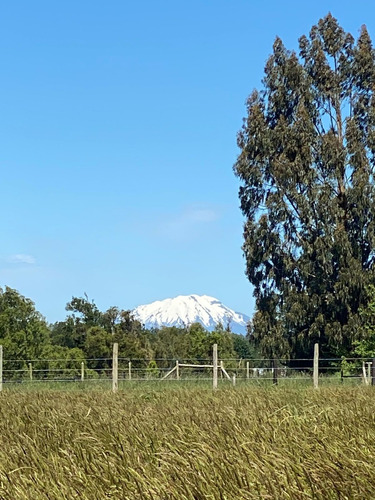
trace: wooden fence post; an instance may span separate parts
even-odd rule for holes
[[[273,384],[276,385],[278,384],[278,380],[277,365],[277,361],[278,360],[274,359],[272,361],[272,368],[273,380]]]
[[[250,364],[248,360],[246,363],[246,378],[249,379],[250,377]]]
[[[375,386],[375,358],[372,359],[371,372],[371,385]]]
[[[179,380],[180,378],[179,363],[178,359],[177,361],[176,359],[176,379]]]
[[[213,388],[214,390],[217,389],[218,381],[218,359],[217,344],[214,344],[213,347]]]
[[[28,364],[29,368],[29,376],[31,382],[33,379],[33,373],[32,364],[31,362]]]
[[[236,384],[236,374],[233,374],[232,383],[234,387]]]
[[[314,388],[318,388],[319,366],[319,344],[315,342],[314,347],[314,351],[313,370],[313,384]]]
[[[113,346],[113,352],[112,373],[112,389],[114,393],[118,391],[118,343],[114,343]]]
[[[84,382],[85,371],[84,362],[81,362],[81,382]]]
[[[131,380],[132,378],[132,364],[130,360],[128,363],[128,379]]]
[[[369,385],[370,384],[371,374],[369,368],[372,363],[370,363],[363,361],[362,363],[363,381],[365,385]]]
[[[3,347],[4,346],[0,345],[0,391],[2,391],[3,385]]]

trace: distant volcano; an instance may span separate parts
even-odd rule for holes
[[[138,306],[133,312],[135,318],[142,322],[148,328],[166,326],[177,326],[179,327],[188,326],[196,322],[201,323],[207,330],[212,331],[219,322],[225,328],[229,325],[233,333],[246,334],[246,325],[250,318],[243,314],[234,311],[221,303],[218,299],[205,295],[201,296],[197,295],[190,295],[166,299],[161,301],[156,301],[150,304]]]

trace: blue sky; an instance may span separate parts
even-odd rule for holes
[[[251,315],[254,305],[251,287],[245,276],[245,263],[241,252],[243,219],[239,209],[238,182],[231,171],[237,155],[236,134],[241,127],[247,95],[261,84],[264,65],[277,34],[289,49],[297,48],[297,39],[330,10],[344,28],[356,37],[363,23],[375,38],[375,8],[370,1],[298,1],[192,0],[186,1],[66,0],[62,2],[18,0],[3,3],[0,15],[0,156],[2,179],[0,206],[2,221],[0,257],[0,282],[31,298],[49,322],[65,319],[65,304],[74,296],[89,295],[102,310],[114,305],[127,309],[156,300],[191,293],[212,295],[238,311]]]

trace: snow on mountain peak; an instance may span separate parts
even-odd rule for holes
[[[229,324],[231,329],[234,333],[246,334],[246,325],[249,319],[246,315],[236,312],[223,304],[216,298],[210,296],[193,294],[186,296],[179,296],[139,306],[133,311],[134,317],[143,323],[148,328],[164,326],[187,326],[195,322],[201,323],[207,330],[212,331],[218,323],[222,324],[224,328]]]

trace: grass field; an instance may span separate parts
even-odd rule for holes
[[[317,390],[280,387],[259,388],[255,387],[222,388],[215,392],[205,387],[178,387],[172,384],[154,388],[144,385],[114,394],[101,390],[73,391],[4,391],[0,395],[0,498],[8,500],[71,499],[197,500],[286,499],[375,499],[375,391],[370,387],[328,387]]]

